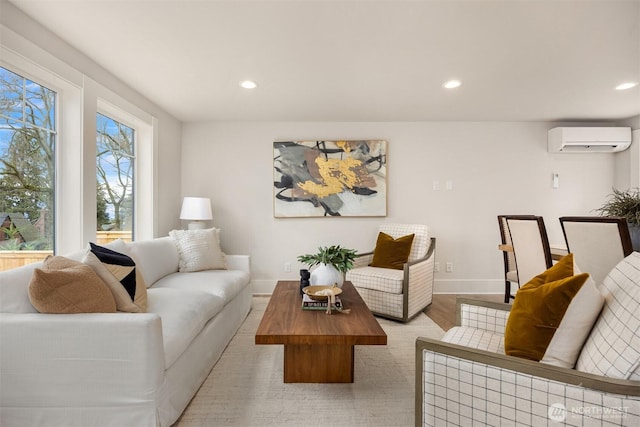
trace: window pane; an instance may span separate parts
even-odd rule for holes
[[[56,93],[45,87],[24,78],[0,66],[0,270],[16,267],[24,263],[37,261],[52,252],[54,244],[54,204],[55,150],[56,140],[55,125]],[[23,253],[9,253],[5,251],[23,251]]]
[[[133,230],[133,209],[134,165],[135,161],[134,152],[135,130],[105,115],[97,114],[97,158],[96,162],[97,184],[97,218],[99,241],[103,243],[118,238],[131,241]]]

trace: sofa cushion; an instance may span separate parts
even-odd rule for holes
[[[45,259],[41,268],[35,268],[29,287],[28,295],[32,305],[41,313],[62,314],[85,313],[112,313],[116,311],[116,305],[113,297],[107,286],[93,270],[92,268],[80,262],[59,256],[50,256]]]
[[[224,306],[221,298],[202,291],[183,289],[159,288],[153,287],[148,290],[148,312],[157,314],[161,317],[163,341],[165,356],[165,369],[169,368],[188,347],[209,320],[216,316]]]
[[[173,240],[170,236],[150,240],[138,241],[133,242],[127,245],[129,252],[136,263],[148,287],[152,286],[159,279],[167,275],[178,271],[179,255],[177,248]]]
[[[379,232],[373,255],[373,260],[369,265],[373,267],[388,268],[402,270],[405,264],[408,260],[415,234],[411,234],[394,239],[393,237],[383,232]]]
[[[43,266],[42,261],[17,268],[0,272],[0,313],[37,313],[37,311],[30,302],[28,292],[29,285],[35,269]]]
[[[505,350],[506,354],[538,361],[543,357],[569,306],[581,289],[588,278],[588,272],[573,276],[573,255],[569,254],[561,259],[558,263],[532,279],[518,290],[505,329]]]
[[[248,284],[250,280],[249,273],[237,270],[207,270],[198,272],[186,273],[174,273],[164,277],[154,284],[153,288],[167,288],[183,290],[195,290],[208,293],[221,298],[225,305],[238,295]]]
[[[640,381],[640,253],[634,251],[610,271],[599,288],[605,299],[604,307],[583,347],[577,362],[576,370],[615,378]]]
[[[364,288],[394,294],[402,294],[403,286],[404,271],[400,270],[367,266],[347,271],[346,279],[358,284],[357,288]]]
[[[220,248],[219,235],[219,230],[213,228],[202,230],[172,230],[169,235],[173,238],[179,253],[179,272],[191,272],[214,269],[225,269],[226,266],[223,253]]]
[[[92,267],[107,284],[111,290],[118,306],[118,310],[128,312],[145,312],[147,303],[147,289],[141,274],[137,269],[134,261],[128,254],[111,250],[111,249],[90,243],[90,251],[87,252],[83,261]]]

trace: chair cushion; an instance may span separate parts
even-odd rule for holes
[[[618,263],[605,278],[600,288],[600,292],[604,295],[605,301],[602,311],[583,347],[576,366],[577,370],[610,377],[637,381],[640,380],[640,253],[634,252]]]
[[[116,305],[113,297],[107,286],[95,272],[89,266],[77,261],[60,256],[48,256],[43,263],[42,268],[35,268],[28,292],[31,303],[40,313],[63,314],[86,313],[112,313],[116,311]]]
[[[346,279],[352,282],[358,288],[362,288],[380,291],[395,294],[402,294],[403,286],[404,271],[392,269],[367,266],[355,269],[349,270],[346,275]]]
[[[379,227],[379,231],[383,232],[395,238],[397,238],[411,234],[415,234],[410,254],[408,260],[410,262],[423,258],[427,254],[430,244],[430,238],[427,225],[419,224],[381,224]]]
[[[393,237],[383,232],[379,232],[375,249],[374,248],[373,260],[369,265],[373,267],[388,268],[402,270],[405,264],[408,260],[415,234],[411,234],[394,239]]]
[[[178,250],[180,258],[179,267],[179,272],[191,272],[214,269],[226,269],[224,255],[220,248],[219,235],[219,230],[212,228],[203,230],[172,230],[169,234],[173,238]]]
[[[559,328],[571,304],[581,304],[585,299],[589,299],[594,294],[583,286],[589,277],[588,272],[573,276],[573,255],[569,254],[561,259],[557,264],[532,279],[517,292],[505,330],[505,353],[510,355],[538,361],[542,359],[554,335]],[[586,324],[582,326],[584,330],[579,334],[582,338],[578,344],[577,349],[573,349],[576,355],[602,306],[598,304],[595,313],[585,313]],[[573,329],[578,324],[573,324],[567,328]],[[574,320],[570,315],[566,322]],[[577,309],[584,309],[584,304]],[[553,355],[552,360],[559,359]],[[570,366],[576,362],[574,358]],[[581,292],[582,296],[578,297]]]

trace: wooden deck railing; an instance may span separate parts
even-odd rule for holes
[[[11,251],[0,250],[0,271],[8,270],[44,260],[47,256],[52,254],[52,251],[23,250]],[[97,231],[96,244],[103,245],[109,242],[117,239],[121,239],[127,242],[132,242],[132,236],[130,231]]]

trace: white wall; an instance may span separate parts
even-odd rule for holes
[[[633,138],[631,147],[623,152],[619,153],[616,157],[616,167],[615,188],[623,190],[640,187],[640,115],[618,122],[617,125],[631,127]]]
[[[154,132],[151,136],[154,146],[150,161],[153,175],[152,194],[140,195],[147,200],[152,200],[152,207],[145,211],[144,220],[153,224],[146,229],[145,237],[166,235],[169,230],[181,226],[178,218],[181,201],[180,186],[181,122],[120,81],[103,68],[46,29],[5,0],[0,0],[0,40],[2,47],[21,57],[26,61],[44,69],[77,88],[81,94],[80,100],[85,116],[84,123],[79,123],[80,134],[84,136],[81,144],[86,159],[84,167],[94,169],[96,156],[88,156],[92,148],[95,152],[95,129],[91,127],[91,120],[86,117],[95,117],[97,98],[101,98],[145,116]],[[71,246],[65,245],[62,251],[67,252],[79,245],[84,245],[91,234],[95,237],[95,215],[89,215],[91,205],[95,211],[95,203],[86,199],[95,199],[95,175],[92,182],[89,174],[84,174],[87,181],[75,184],[84,187],[81,191],[85,201],[69,204],[78,207],[83,203],[86,220],[83,225],[84,232]],[[78,233],[68,227],[62,233]],[[79,221],[74,221],[76,229]]]
[[[377,225],[381,222],[412,222],[428,224],[437,240],[437,261],[454,263],[454,273],[437,273],[436,292],[503,292],[502,256],[498,251],[499,236],[497,214],[536,214],[544,216],[551,242],[564,242],[557,217],[564,215],[588,215],[604,201],[614,182],[615,154],[551,154],[547,152],[547,130],[560,124],[494,122],[349,123],[321,123],[209,122],[182,125],[182,194],[211,197],[214,211],[214,225],[223,228],[222,243],[226,253],[249,253],[252,257],[253,288],[258,292],[269,292],[278,279],[297,279],[300,265],[296,260],[297,255],[313,251],[320,245],[339,244],[359,250],[371,250],[375,242]],[[386,139],[388,144],[388,216],[384,218],[345,218],[277,219],[273,217],[273,140]],[[552,173],[559,173],[560,189],[552,189]],[[291,274],[283,271],[285,261],[294,265]],[[447,179],[453,181],[453,191],[444,190]],[[440,181],[440,191],[433,191],[433,180]]]

